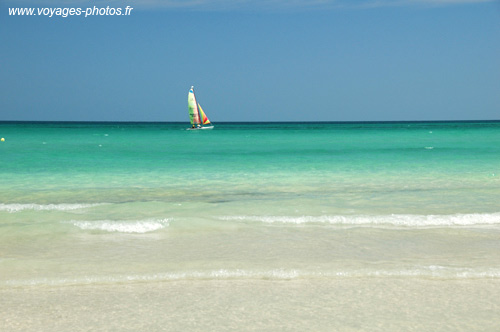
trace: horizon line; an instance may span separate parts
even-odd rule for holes
[[[217,121],[216,124],[248,124],[271,123],[291,124],[310,123],[329,123],[333,124],[352,123],[438,123],[461,122],[467,123],[478,122],[500,122],[500,119],[476,119],[474,120],[348,120],[344,121],[336,120],[325,120],[291,121]],[[93,123],[110,124],[114,123],[129,124],[190,124],[186,121],[129,121],[97,120],[99,121],[91,120],[0,120],[0,124],[17,123]]]

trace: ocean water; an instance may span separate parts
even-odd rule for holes
[[[2,331],[402,331],[499,331],[500,325],[500,122],[407,122],[403,123],[222,123],[207,131],[187,131],[185,123],[0,123],[0,189],[0,326]]]

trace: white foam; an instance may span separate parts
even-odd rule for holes
[[[432,266],[424,266],[403,270],[388,270],[374,271],[367,273],[367,276],[380,277],[415,277],[438,278],[461,279],[470,279],[493,278],[500,278],[500,270],[492,268],[479,269],[456,267],[451,267],[431,265]]]
[[[123,220],[107,220],[85,221],[70,221],[73,225],[83,230],[97,230],[110,232],[131,233],[143,233],[152,232],[167,227],[169,223],[169,219],[148,219],[146,220],[133,220],[129,221]]]
[[[264,279],[287,280],[294,279],[305,275],[296,270],[281,270],[281,269],[266,271],[251,271],[238,269],[234,270],[220,269],[218,270],[176,272],[152,274],[112,276],[87,276],[71,278],[62,278],[58,279],[50,278],[40,278],[24,280],[8,280],[4,283],[8,286],[26,286],[49,285],[55,286],[64,285],[99,284],[125,283],[134,282],[150,282],[167,281],[190,280],[213,280],[218,279],[223,280],[256,279]]]
[[[442,226],[464,226],[487,225],[500,225],[500,213],[488,213],[481,214],[476,214],[431,215],[390,214],[392,215],[332,215],[314,216],[227,216],[219,217],[220,220],[237,221],[254,221],[266,223],[301,224],[319,224],[342,225],[389,225],[409,227]]]
[[[29,204],[0,204],[0,211],[6,211],[10,213],[20,212],[25,210],[44,211],[66,211],[83,209],[101,205],[106,203],[90,204],[47,204],[43,205],[41,204],[35,204],[31,203]]]
[[[263,280],[279,280],[316,279],[357,278],[420,278],[443,279],[500,279],[500,268],[474,268],[435,266],[419,266],[411,268],[398,270],[394,269],[372,270],[368,269],[327,271],[312,271],[292,269],[253,270],[233,269],[224,269],[201,271],[192,271],[150,274],[145,274],[109,276],[85,276],[70,278],[46,278],[7,280],[0,285],[13,286],[28,286],[49,285],[53,286],[70,285],[105,284],[172,281],[193,280],[246,280],[250,279]]]

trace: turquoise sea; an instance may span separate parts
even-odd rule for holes
[[[213,130],[187,131],[188,123],[56,123],[0,122],[0,189],[0,326],[2,331],[444,331],[498,331],[500,319],[500,121],[474,122],[302,123],[216,123]]]

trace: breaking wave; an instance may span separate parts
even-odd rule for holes
[[[106,203],[90,204],[44,204],[46,205],[39,204],[35,204],[31,203],[29,204],[0,204],[0,211],[5,211],[10,213],[14,213],[26,210],[43,211],[66,211],[84,209],[105,204]]]
[[[169,219],[149,219],[145,220],[133,220],[129,221],[123,220],[107,220],[85,221],[70,221],[70,223],[79,228],[83,230],[95,230],[109,232],[132,233],[143,233],[152,232],[167,227],[169,224]]]
[[[225,216],[219,217],[220,220],[271,223],[294,224],[298,225],[303,224],[319,224],[342,225],[388,225],[408,227],[447,226],[463,226],[486,225],[500,225],[500,213],[481,214],[476,214],[431,215],[410,215],[402,214],[380,215],[354,215],[350,216],[334,215],[312,216]]]

